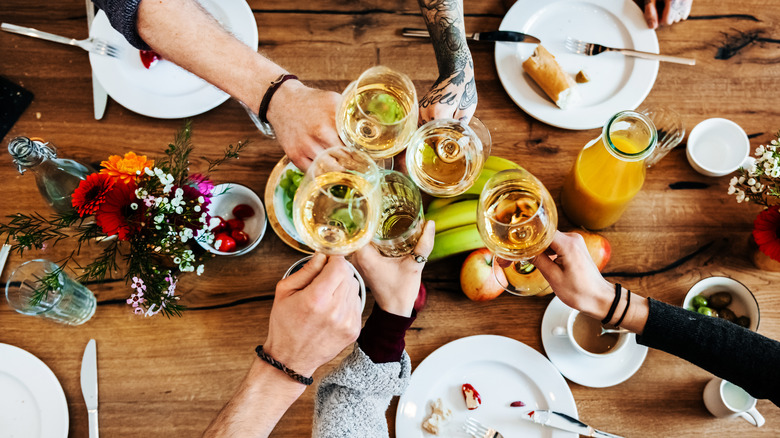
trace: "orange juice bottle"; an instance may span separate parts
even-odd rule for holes
[[[564,213],[572,223],[594,230],[606,228],[618,221],[629,203],[639,191],[644,183],[645,171],[644,159],[652,153],[656,145],[657,137],[656,130],[651,120],[643,114],[632,111],[622,111],[611,118],[604,127],[601,135],[587,144],[578,156],[564,183],[561,200]]]

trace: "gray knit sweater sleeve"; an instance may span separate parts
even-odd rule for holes
[[[136,22],[138,8],[141,0],[93,0],[93,3],[106,13],[113,28],[120,32],[131,45],[139,49],[146,50],[150,50],[150,48],[141,38],[137,33]]]
[[[330,374],[323,378],[317,390],[314,416],[313,437],[318,438],[354,437],[369,438],[385,438],[389,435],[385,413],[393,396],[401,395],[407,386],[411,373],[411,363],[408,354],[404,351],[400,362],[376,364],[356,345],[354,351]]]

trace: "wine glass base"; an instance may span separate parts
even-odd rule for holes
[[[505,291],[513,295],[520,296],[541,296],[551,294],[552,290],[550,286],[535,266],[526,261],[514,261],[501,260],[494,255],[492,265],[494,277],[499,284],[503,287]]]

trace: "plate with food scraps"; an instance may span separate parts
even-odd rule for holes
[[[264,195],[268,221],[277,236],[286,244],[294,249],[307,254],[312,254],[315,252],[305,244],[298,234],[292,219],[292,204],[294,195],[303,176],[302,172],[293,164],[286,154],[275,166],[272,170],[267,183]]]
[[[577,434],[545,427],[519,418],[535,409],[548,409],[565,413],[575,418],[578,416],[574,398],[565,380],[554,366],[541,354],[532,348],[514,339],[492,335],[478,335],[459,339],[440,347],[423,360],[413,373],[407,389],[401,397],[398,406],[395,426],[396,436],[400,438],[416,437],[425,438],[436,436],[423,429],[423,424],[432,414],[432,404],[440,400],[443,406],[451,411],[451,417],[440,425],[438,435],[448,437],[468,437],[462,427],[467,418],[471,417],[501,432],[504,436],[576,438]],[[479,395],[481,403],[476,409],[468,410],[463,389],[463,384],[469,384]]]
[[[602,127],[610,117],[622,110],[633,110],[643,102],[655,83],[659,66],[658,61],[629,57],[613,52],[590,56],[574,54],[568,51],[564,44],[567,37],[618,48],[627,48],[655,53],[659,53],[659,44],[654,30],[648,28],[640,8],[631,0],[553,0],[541,2],[536,0],[518,0],[504,17],[499,29],[523,32],[539,38],[543,45],[553,56],[565,73],[573,76],[582,71],[588,78],[587,82],[573,85],[580,99],[565,110],[558,107],[524,71],[521,64],[533,54],[537,44],[496,43],[495,50],[496,67],[501,83],[512,100],[528,114],[540,121],[560,128],[578,130]]]
[[[90,31],[90,38],[100,38],[121,49],[121,56],[114,58],[91,53],[89,57],[94,75],[112,98],[127,109],[149,117],[167,119],[190,117],[211,110],[227,100],[229,95],[202,79],[167,60],[160,59],[147,68],[150,59],[144,60],[140,51],[129,44],[121,34],[112,27],[104,11],[99,11],[96,15]],[[200,4],[227,30],[244,43],[256,51],[258,47],[258,34],[257,25],[252,11],[244,0],[199,0]]]

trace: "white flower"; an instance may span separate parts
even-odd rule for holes
[[[760,157],[764,155],[765,151],[765,150],[763,145],[758,146],[755,151],[755,156]]]
[[[199,205],[195,205],[193,209],[194,209],[195,212],[199,212],[201,211],[201,207]]]
[[[745,199],[745,192],[744,192],[741,190],[737,189],[736,200],[738,203],[742,203]]]
[[[740,184],[744,184],[746,179],[744,176],[740,176],[738,180],[739,185]]]
[[[753,193],[757,193],[761,192],[761,188],[758,187],[758,186],[754,186],[750,188]]]
[[[177,264],[177,265],[181,263],[181,259],[178,257],[174,257],[173,259],[173,263]]]
[[[175,212],[178,214],[182,214],[183,212],[183,208],[179,206],[177,208],[176,206]]]
[[[138,208],[138,204],[136,203],[132,203],[131,202],[130,207],[133,210],[137,210]]]
[[[199,276],[203,274],[205,268],[203,264],[202,264],[198,266],[196,270],[196,274]]]
[[[735,186],[738,182],[738,178],[735,176],[730,180],[729,184],[731,187]]]
[[[768,161],[769,161],[773,160],[774,156],[773,156],[774,154],[770,151],[768,151],[764,153],[764,154],[761,158],[761,160]]]
[[[750,178],[747,180],[747,184],[750,186],[751,186],[755,185],[756,181],[755,178]]]
[[[205,198],[203,196],[199,196],[197,200],[199,202],[197,203],[203,204],[205,202]]]
[[[729,195],[731,195],[735,194],[737,189],[736,190],[735,186],[731,185],[732,186],[729,186],[727,193]]]
[[[780,178],[780,166],[778,166],[771,170],[770,176],[773,178]]]
[[[181,198],[183,196],[184,192],[182,188],[177,188],[175,192],[175,196],[179,198]]]
[[[172,191],[173,185],[171,184],[166,184],[163,188],[163,192],[166,194],[170,193],[171,189]]]

